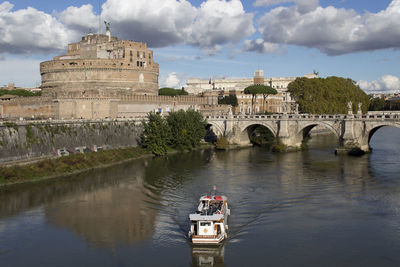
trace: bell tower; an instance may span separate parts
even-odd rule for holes
[[[264,85],[264,75],[263,70],[256,70],[254,74],[254,81],[253,79],[254,85]]]

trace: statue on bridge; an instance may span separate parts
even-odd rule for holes
[[[353,114],[353,108],[352,110],[353,105],[352,107],[353,104],[352,101],[349,101],[348,104],[348,113],[349,115]]]
[[[361,114],[360,115],[362,114],[362,110],[361,106],[362,108],[362,104],[360,101],[358,104],[358,109],[357,114]]]

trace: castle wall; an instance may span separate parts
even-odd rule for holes
[[[4,119],[34,118],[49,118],[54,117],[56,113],[56,108],[53,101],[49,98],[35,97],[30,97],[28,98],[20,98],[14,99],[7,101],[0,102],[0,117]]]
[[[96,97],[62,98],[53,99],[40,97],[24,98],[17,98],[12,100],[0,102],[0,116],[4,119],[17,119],[21,118],[28,119],[34,118],[71,119],[94,119],[117,118],[126,118],[145,117],[149,111],[166,113],[164,112],[175,111],[181,109],[186,110],[190,108],[197,109],[199,105],[210,104],[210,97],[184,96],[173,97],[167,96],[135,95],[129,95],[117,98],[105,97],[104,98]]]
[[[118,104],[118,118],[124,118],[145,117],[150,112],[154,112],[167,113],[171,111],[176,111],[181,109],[185,110],[192,109],[199,109],[199,105],[207,104],[207,98],[202,97],[188,96],[179,96],[175,97],[165,96],[145,96],[136,95],[132,96],[128,96],[121,98],[121,100]]]
[[[57,99],[56,101],[58,105],[57,109],[59,113],[54,117],[60,119],[92,119],[115,118],[118,116],[118,100],[113,99],[83,98],[78,99]]]
[[[158,64],[154,64],[144,67],[140,67],[122,60],[94,59],[90,60],[80,59],[68,59],[70,60],[47,61],[40,64],[42,79],[42,95],[50,97],[76,97],[88,95],[93,96],[125,95],[134,94],[139,94],[158,95]]]

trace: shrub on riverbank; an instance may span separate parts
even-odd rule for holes
[[[217,140],[215,144],[216,149],[221,150],[226,150],[228,148],[229,144],[229,143],[226,137],[224,136],[220,136]]]
[[[199,146],[201,141],[205,137],[206,131],[206,122],[200,112],[192,110],[185,111],[181,110],[174,112],[170,112],[167,118],[162,118],[159,114],[151,113],[148,114],[148,120],[143,122],[143,126],[144,130],[142,140],[143,146],[156,155],[162,155],[166,154],[168,147],[181,150],[188,149],[190,150]]]
[[[286,152],[287,148],[287,146],[281,142],[279,141],[277,141],[272,147],[272,151],[274,152],[278,152],[278,153],[282,152]]]
[[[35,163],[24,165],[16,165],[9,167],[0,167],[0,184],[24,181],[29,181],[39,179],[47,176],[67,174],[76,171],[92,168],[99,166],[118,162],[123,160],[137,158],[149,152],[139,147],[132,147],[130,148],[124,148],[108,150],[96,152],[92,152],[81,154],[74,154],[58,158],[42,160]]]
[[[163,155],[167,153],[168,144],[171,139],[171,132],[170,127],[165,119],[160,116],[160,114],[152,112],[148,114],[148,118],[147,122],[142,122],[143,126],[143,136],[142,145],[154,154],[157,155]]]

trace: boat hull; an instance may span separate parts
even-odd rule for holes
[[[205,245],[214,244],[219,244],[223,239],[224,241],[225,236],[222,234],[221,234],[217,236],[192,236],[191,239],[193,244],[207,244]]]

